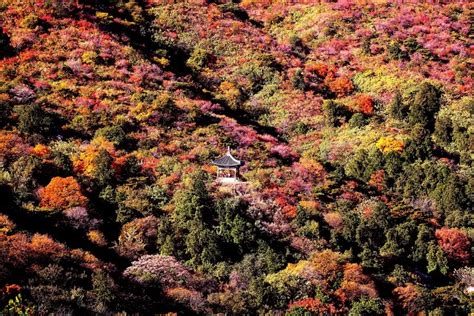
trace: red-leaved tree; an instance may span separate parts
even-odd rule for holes
[[[444,227],[435,231],[435,235],[438,240],[438,243],[448,258],[448,259],[464,264],[468,263],[470,259],[470,243],[469,239],[464,232],[456,228],[448,228]]]

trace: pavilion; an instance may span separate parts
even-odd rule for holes
[[[238,183],[239,169],[242,164],[241,161],[233,157],[230,151],[230,147],[227,148],[227,153],[223,156],[214,160],[212,163],[217,166],[217,181],[224,183]]]

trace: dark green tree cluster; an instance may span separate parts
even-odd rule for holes
[[[253,223],[242,215],[245,208],[241,201],[230,198],[216,201],[210,196],[206,185],[207,181],[204,173],[198,172],[189,176],[185,188],[176,192],[173,198],[175,202],[175,210],[170,219],[164,219],[160,226],[158,243],[163,254],[173,255],[187,261],[194,267],[208,271],[216,264],[224,258],[232,258],[237,259],[255,247],[256,231]]]
[[[419,124],[424,127],[431,131],[433,129],[435,121],[435,117],[441,106],[441,91],[434,86],[428,83],[422,83],[419,87],[414,96],[410,106],[410,111],[408,116],[410,124],[414,125]]]
[[[20,132],[29,135],[34,133],[44,135],[49,135],[53,132],[56,127],[55,121],[53,115],[43,110],[41,106],[37,104],[28,104],[24,105],[15,106],[14,110],[18,117],[18,128]]]

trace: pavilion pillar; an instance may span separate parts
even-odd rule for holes
[[[219,158],[214,160],[212,163],[217,166],[217,178],[220,182],[229,183],[235,182],[238,178],[239,170],[239,166],[241,166],[242,162],[236,159],[232,156],[230,152],[230,148],[228,148],[227,153],[223,156]]]

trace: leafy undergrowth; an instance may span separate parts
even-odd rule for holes
[[[466,288],[473,285],[472,258],[474,177],[472,172],[474,111],[471,42],[469,36],[472,6],[460,2],[447,5],[363,3],[344,1],[314,5],[245,0],[239,4],[225,1],[190,1],[171,4],[167,1],[48,1],[32,3],[6,0],[0,6],[0,194],[0,311],[15,313],[99,313],[266,314],[363,314],[468,313],[473,306]],[[228,145],[244,163],[240,171],[245,183],[234,189],[224,188],[213,181],[216,171],[210,161],[224,153]]]

